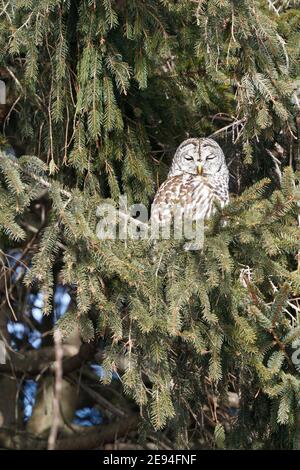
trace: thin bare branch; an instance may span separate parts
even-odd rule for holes
[[[56,441],[59,428],[60,420],[60,401],[62,389],[62,385],[63,371],[62,362],[64,354],[63,350],[62,341],[62,337],[61,333],[58,328],[54,333],[54,343],[56,360],[55,363],[55,387],[53,401],[53,415],[52,424],[48,440],[48,450],[55,450]]]

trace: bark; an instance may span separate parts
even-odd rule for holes
[[[18,397],[19,388],[17,380],[13,377],[8,376],[4,375],[0,375],[0,427],[16,427],[21,425],[21,418],[20,407]]]
[[[47,369],[49,371],[54,373],[53,364],[55,360],[55,352],[54,347],[46,347],[41,349],[28,351],[19,353],[19,352],[8,351],[8,356],[6,364],[0,365],[0,374],[4,372],[13,372],[17,375],[21,375],[25,374],[28,376],[33,376]],[[90,344],[82,344],[78,354],[71,357],[65,357],[63,364],[63,369],[64,375],[79,368],[83,363],[93,358],[95,352],[95,348],[93,344],[89,343]],[[66,356],[68,353],[68,347],[64,348]]]

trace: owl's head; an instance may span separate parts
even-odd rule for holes
[[[219,145],[213,139],[207,138],[195,139],[197,138],[190,138],[181,143],[176,151],[168,176],[173,176],[180,175],[184,173],[195,175],[199,174],[204,176],[211,177],[217,176],[220,172],[223,174],[228,174],[224,153]]]

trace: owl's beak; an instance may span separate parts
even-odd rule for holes
[[[197,170],[198,175],[202,175],[203,173],[203,167],[201,163],[199,165],[198,163]]]

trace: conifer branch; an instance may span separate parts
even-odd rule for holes
[[[20,167],[17,162],[13,162],[13,164],[17,169],[22,171],[22,172],[45,188],[49,190],[52,188],[52,184],[49,180],[44,177],[37,175],[26,169]],[[137,220],[120,210],[118,210],[118,216],[122,219],[126,221],[130,221],[130,222],[138,227],[142,227],[147,228],[150,226],[148,224]],[[72,193],[66,189],[60,188],[59,191],[61,195],[67,198],[68,198],[68,204],[72,199]]]
[[[119,439],[137,428],[140,421],[140,417],[137,413],[118,421],[110,423],[104,426],[93,426],[87,430],[71,436],[63,436],[57,440],[56,450],[85,450],[98,448],[105,443],[113,443],[118,435]],[[0,432],[0,445],[2,448],[14,450],[47,450],[47,439],[39,438],[25,431],[17,431],[14,429],[1,427]]]
[[[12,373],[17,376],[24,376],[25,373],[28,377],[33,377],[39,374],[43,371],[47,370],[48,373],[54,373],[55,351],[54,347],[50,346],[48,347],[44,347],[38,350],[31,350],[24,352],[19,352],[11,351],[7,352],[8,360],[6,364],[0,364],[0,373]],[[64,358],[62,365],[64,375],[68,374],[75,370],[79,369],[84,363],[92,360],[96,352],[94,344],[90,343],[83,343],[80,348],[79,353],[73,356],[69,356],[68,346],[63,346]],[[98,362],[101,362],[98,353],[97,358]]]
[[[294,372],[295,368],[295,367],[291,360],[291,359],[288,353],[287,353],[285,344],[281,341],[275,331],[275,325],[276,319],[280,312],[280,307],[279,305],[276,311],[276,318],[273,319],[273,323],[271,327],[268,331],[272,336],[274,340],[275,343],[283,353],[285,356],[288,363],[290,367]],[[260,300],[252,284],[248,278],[246,277],[248,276],[243,276],[243,280],[251,296],[252,300],[257,307],[260,308],[262,303],[261,298]]]

